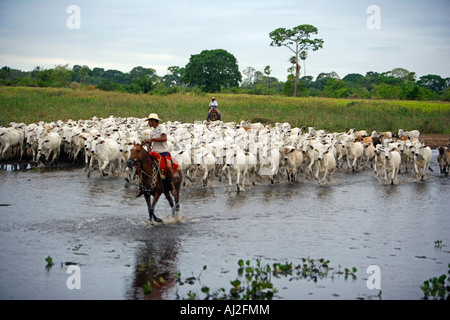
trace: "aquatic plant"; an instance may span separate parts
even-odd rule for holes
[[[434,244],[435,248],[442,248],[442,240],[437,240],[433,242],[435,243]]]
[[[350,275],[353,279],[356,279],[356,274],[357,270],[354,266],[351,271],[347,268],[345,268],[344,273],[345,271],[345,276],[346,280]]]
[[[263,265],[258,258],[254,266],[250,260],[239,259],[237,272],[238,276],[235,280],[230,281],[231,287],[230,289],[221,288],[216,290],[212,290],[206,286],[202,286],[201,290],[204,300],[269,300],[273,299],[278,291],[274,286],[272,282],[272,277],[290,277],[290,280],[297,280],[304,279],[316,281],[327,276],[329,260],[320,259],[302,258],[302,264],[296,265],[290,262],[267,264]],[[187,293],[187,297],[181,297],[178,292],[179,286],[186,284],[193,285],[200,282],[200,274],[197,278],[192,276],[185,279],[182,278],[180,273],[176,273],[176,299],[185,299],[192,300],[201,298],[200,294],[190,290]],[[205,265],[202,272],[207,269]]]
[[[428,280],[424,281],[423,285],[420,287],[424,294],[423,300],[428,300],[432,299],[437,300],[450,300],[450,264],[448,264],[449,271],[448,269],[449,278],[444,274],[439,277],[433,277]]]
[[[47,267],[50,267],[54,265],[53,260],[49,255],[46,259],[45,257],[45,261],[47,262]]]

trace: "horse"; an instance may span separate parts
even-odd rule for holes
[[[218,121],[219,119],[219,110],[217,108],[213,108],[210,110],[209,117],[210,121]]]
[[[141,188],[147,204],[150,221],[154,220],[156,222],[160,223],[163,221],[154,214],[154,210],[157,202],[161,194],[164,194],[172,209],[172,216],[175,217],[176,212],[178,212],[180,207],[179,202],[180,187],[182,182],[182,175],[180,171],[178,171],[178,176],[174,178],[174,186],[176,191],[175,202],[172,198],[170,191],[170,186],[168,181],[162,179],[156,162],[149,154],[147,150],[140,144],[134,143],[133,147],[130,152],[130,156],[127,165],[130,168],[135,168],[138,176],[139,186]],[[153,201],[150,200],[153,195]]]

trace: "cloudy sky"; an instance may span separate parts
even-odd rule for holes
[[[206,49],[225,49],[236,57],[241,71],[249,67],[262,71],[269,64],[273,76],[285,82],[291,53],[286,47],[270,47],[269,33],[279,27],[291,28],[303,24],[311,24],[318,28],[319,34],[315,37],[324,39],[323,49],[309,53],[306,63],[306,74],[316,77],[319,73],[335,71],[341,78],[350,73],[359,73],[364,75],[369,71],[383,72],[399,67],[415,72],[418,77],[429,74],[435,74],[450,78],[450,0],[341,0],[276,0],[206,0],[137,0],[117,1],[95,0],[0,0],[0,67],[6,66],[26,71],[32,70],[37,66],[52,68],[58,64],[85,65],[91,68],[98,67],[129,72],[133,67],[140,66],[154,68],[160,76],[166,75],[168,66],[185,66],[189,61],[190,56]],[[72,11],[70,5],[75,5],[80,11]],[[376,5],[376,11],[372,9],[371,5]]]

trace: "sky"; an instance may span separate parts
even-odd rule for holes
[[[44,68],[52,68],[56,65],[86,65],[90,68],[114,69],[126,72],[137,66],[155,69],[159,77],[168,74],[167,67],[174,66],[185,67],[191,56],[204,50],[223,49],[234,55],[241,71],[249,67],[262,72],[269,64],[272,76],[286,82],[292,53],[287,47],[271,47],[269,33],[279,27],[290,28],[303,24],[310,24],[318,28],[318,34],[313,37],[324,40],[323,49],[309,52],[300,74],[316,77],[323,72],[335,72],[342,78],[349,73],[385,72],[400,67],[416,73],[417,78],[429,74],[435,74],[445,78],[450,76],[450,0],[313,0],[228,0],[224,1],[208,0],[129,0],[125,1],[89,0],[0,0],[0,67],[6,66],[30,72],[37,66]]]

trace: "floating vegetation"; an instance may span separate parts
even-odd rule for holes
[[[278,290],[272,283],[272,277],[279,278],[284,277],[289,278],[289,281],[298,280],[317,281],[327,277],[329,272],[332,268],[329,267],[330,261],[322,258],[318,259],[302,258],[302,264],[295,265],[291,262],[267,264],[263,265],[260,259],[256,259],[255,265],[249,260],[245,261],[241,259],[238,261],[237,278],[230,282],[231,288],[227,289],[223,288],[213,290],[209,287],[201,284],[200,278],[202,273],[208,268],[204,266],[202,271],[197,277],[191,276],[184,279],[179,272],[176,275],[176,298],[194,300],[198,299],[211,300],[271,300],[276,297]],[[194,285],[198,283],[201,287],[201,294],[190,290],[185,297],[180,296],[178,292],[179,287],[185,285]],[[353,267],[352,269],[345,268],[344,272],[336,272],[336,274],[344,274],[346,279],[349,275],[356,280],[356,275],[357,269]]]

